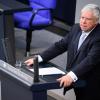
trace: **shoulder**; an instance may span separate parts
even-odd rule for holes
[[[81,32],[81,31],[79,23],[74,24],[71,28],[70,33],[70,35],[74,35],[72,36],[76,35],[76,37],[78,33]]]
[[[92,32],[93,34],[100,37],[100,24],[97,24],[97,25]]]
[[[75,31],[73,32],[77,31],[80,31],[81,30],[80,27],[79,23],[77,23],[73,25],[71,29],[71,31]]]
[[[91,34],[92,38],[95,38],[91,40],[99,41],[98,40],[100,41],[100,24],[98,24],[91,33],[93,34]]]
[[[74,24],[72,27],[75,28],[80,28],[80,27],[79,23]]]
[[[99,31],[100,33],[100,24],[97,24],[97,25],[94,30],[97,31]]]

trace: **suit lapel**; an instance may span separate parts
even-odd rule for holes
[[[75,38],[74,40],[73,38],[73,45],[71,46],[75,46],[73,48],[73,50],[74,48],[73,53],[74,51],[73,56],[71,60],[70,64],[72,64],[76,58],[78,54],[77,50],[78,46],[79,39],[82,33],[80,30],[78,34]]]
[[[74,44],[74,57],[76,55],[78,46],[79,39],[82,33],[81,31],[80,31],[75,40],[74,42],[73,40]]]

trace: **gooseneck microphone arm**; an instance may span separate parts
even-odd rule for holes
[[[34,82],[39,82],[39,69],[38,56],[36,54],[33,59],[34,61],[32,62],[34,62],[33,66],[34,70]]]

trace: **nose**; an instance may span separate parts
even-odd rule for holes
[[[84,23],[86,23],[86,18],[83,18],[82,21]]]

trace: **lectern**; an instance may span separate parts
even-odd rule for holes
[[[1,91],[1,100],[47,100],[47,90],[52,89],[58,89],[60,88],[59,84],[56,80],[55,76],[52,75],[48,77],[48,75],[46,76],[40,76],[39,78],[39,82],[34,83],[33,80],[33,73],[32,73],[24,68],[18,69],[5,62],[1,60],[0,61],[0,75]]]

